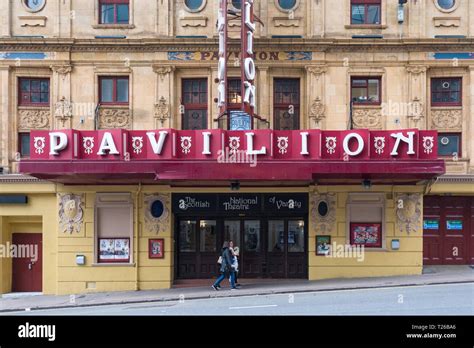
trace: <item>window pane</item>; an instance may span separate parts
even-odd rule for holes
[[[278,0],[280,7],[286,10],[289,10],[293,8],[296,4],[296,0]]]
[[[49,93],[41,93],[40,99],[41,97],[41,103],[49,103]]]
[[[240,234],[240,228],[241,222],[239,221],[234,221],[230,220],[232,221],[224,221],[224,241],[233,241],[234,243],[234,247],[239,247],[239,249],[241,245]]]
[[[29,92],[30,90],[30,80],[28,80],[22,79],[21,82],[21,91],[24,92]]]
[[[101,79],[101,102],[113,102],[113,80],[111,79]]]
[[[304,223],[303,219],[298,221],[288,221],[288,252],[304,252]]]
[[[367,97],[366,92],[367,94],[367,89],[365,88],[352,88],[352,99],[355,103],[356,102],[362,103],[367,102]]]
[[[363,79],[353,79],[352,82],[352,86],[355,87],[366,87],[367,85],[367,80]]]
[[[180,221],[179,242],[179,252],[196,252],[196,225],[197,225],[196,221]]]
[[[101,6],[101,23],[107,24],[114,23],[114,5],[108,5],[104,4],[102,5]]]
[[[41,93],[31,93],[31,103],[40,103],[41,101]]]
[[[367,20],[366,24],[380,24],[380,6],[376,5],[371,5],[369,6],[368,7]]]
[[[284,252],[284,220],[268,220],[268,226],[269,229],[268,234],[268,252]]]
[[[248,221],[244,221],[244,235],[245,251],[252,252],[260,252],[260,221],[254,220],[256,221],[250,221],[246,220]]]
[[[41,85],[41,84],[40,80],[31,80],[31,91],[40,91]]]
[[[200,220],[200,252],[216,252],[217,248],[216,247],[217,240],[216,239],[216,220]]]
[[[203,0],[185,0],[185,5],[191,10],[196,10],[200,8],[203,2]]]
[[[127,79],[117,79],[117,102],[128,102],[129,100],[129,90],[128,86],[129,84],[129,80]]]
[[[365,6],[363,5],[352,5],[352,10],[351,23],[354,24],[364,24],[365,22]]]
[[[21,156],[25,156],[26,157],[30,156],[30,134],[28,133],[21,133],[20,136],[20,152]]]
[[[380,81],[377,79],[370,79],[368,82],[368,84],[369,102],[379,102],[379,87]]]
[[[441,156],[452,156],[456,154],[459,155],[460,153],[460,135],[458,134],[439,134],[438,141],[438,155]]]
[[[448,10],[455,6],[455,1],[457,0],[437,0],[439,6],[444,9]]]
[[[117,5],[117,23],[122,24],[128,24],[129,22],[129,5],[127,4],[119,4],[121,5]]]
[[[41,92],[48,92],[49,90],[49,81],[41,81]]]
[[[241,9],[241,6],[242,0],[232,0],[232,4],[234,8],[239,9]]]

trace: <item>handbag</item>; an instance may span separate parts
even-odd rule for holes
[[[220,264],[222,264],[222,256],[219,256],[217,263]]]

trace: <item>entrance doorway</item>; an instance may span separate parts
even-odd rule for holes
[[[470,264],[474,264],[474,199],[471,197],[458,197],[424,196],[423,242],[423,263],[426,265],[447,265]]]
[[[12,244],[16,246],[17,254],[12,260],[12,292],[42,292],[42,233],[12,233]],[[36,259],[31,258],[36,255]],[[32,251],[35,251],[33,255]]]
[[[217,262],[223,242],[232,240],[240,249],[239,266],[239,278],[307,278],[307,238],[306,219],[302,217],[260,218],[224,218],[226,217],[201,219],[194,217],[180,217],[177,222],[177,279],[212,278],[218,274],[218,266]]]

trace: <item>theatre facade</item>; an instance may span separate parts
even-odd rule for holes
[[[170,288],[184,279],[211,279],[217,275],[217,261],[223,241],[232,240],[240,249],[240,278],[319,279],[421,274],[424,265],[474,264],[474,167],[470,161],[474,146],[470,133],[474,127],[473,52],[474,6],[467,1],[410,1],[402,6],[390,1],[341,0],[343,7],[334,7],[334,1],[147,1],[75,1],[57,2],[42,0],[39,7],[27,1],[1,2],[0,8],[6,15],[0,26],[1,167],[0,184],[0,292],[37,292],[59,294]],[[58,12],[71,17],[69,21],[57,21]]]

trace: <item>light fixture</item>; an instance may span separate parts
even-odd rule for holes
[[[364,188],[364,189],[369,190],[371,188],[372,184],[370,180],[368,179],[364,179],[362,184]]]
[[[240,182],[238,181],[234,181],[236,182],[231,182],[231,189],[232,191],[236,191],[240,190]]]

